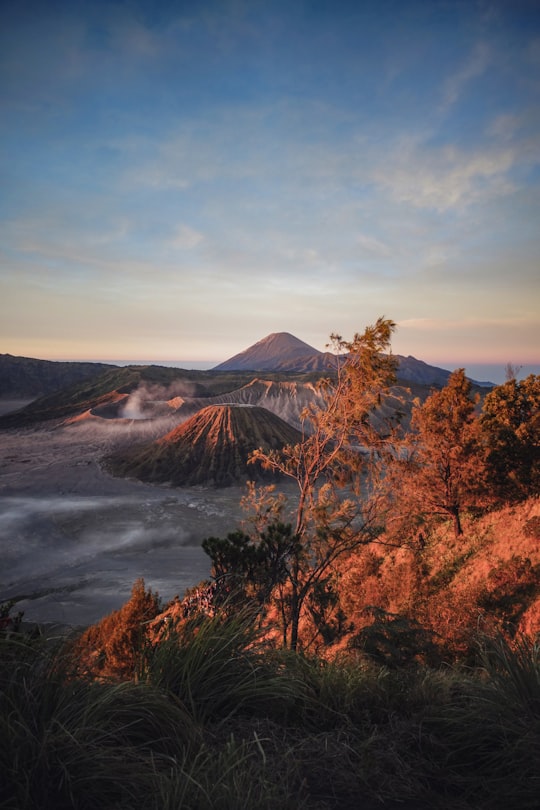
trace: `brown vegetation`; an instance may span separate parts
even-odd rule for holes
[[[455,660],[468,654],[478,631],[501,631],[512,639],[524,633],[533,638],[540,633],[540,547],[537,540],[528,534],[527,528],[540,514],[540,500],[536,497],[516,506],[507,506],[478,518],[467,516],[464,520],[463,531],[457,541],[449,524],[442,523],[433,529],[420,545],[411,538],[411,544],[398,547],[385,544],[385,536],[340,563],[338,574],[339,580],[340,607],[355,626],[353,635],[374,621],[367,609],[372,605],[389,614],[417,622],[430,633],[442,659]],[[340,649],[351,641],[349,636],[340,642]]]
[[[143,580],[138,580],[133,587],[130,599],[117,611],[113,612],[81,634],[73,644],[73,656],[78,675],[90,675],[95,678],[112,678],[120,680],[132,677],[140,662],[140,656],[145,643],[149,623],[160,612],[160,602],[157,594],[147,591]]]

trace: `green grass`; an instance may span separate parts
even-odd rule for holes
[[[231,616],[223,616],[195,618],[176,626],[168,627],[160,643],[147,649],[141,676],[143,680],[173,695],[184,704],[196,722],[222,722],[237,714],[270,716],[285,720],[295,710],[298,702],[304,700],[305,684],[284,668],[278,654],[271,655],[261,642],[256,612],[244,609]]]
[[[186,711],[163,692],[131,682],[113,684],[71,679],[68,675],[60,651],[47,646],[34,647],[20,642],[2,640],[0,644],[0,767],[0,808],[46,808],[135,807],[141,797],[152,796],[160,784],[160,775],[169,771],[179,750],[189,750],[196,740],[198,731]]]
[[[410,667],[390,670],[365,661],[359,653],[331,663],[265,647],[253,613],[247,611],[225,618],[200,619],[170,628],[158,644],[141,652],[141,665],[133,680],[92,680],[75,676],[68,647],[60,643],[0,638],[0,807],[9,809],[153,810],[348,810],[384,808],[407,810],[516,810],[537,808],[540,791],[540,675],[538,646],[522,639],[512,648],[502,639],[480,639],[478,669]]]

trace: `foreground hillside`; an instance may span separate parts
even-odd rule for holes
[[[304,651],[331,660],[358,652],[378,663],[393,667],[422,663],[439,664],[471,661],[474,657],[479,632],[493,636],[500,632],[510,638],[540,638],[540,498],[533,498],[522,504],[507,506],[477,519],[466,519],[464,535],[456,542],[448,525],[442,524],[425,541],[396,546],[393,539],[384,535],[338,561],[327,584],[326,601],[312,603],[312,608],[304,614],[300,628]],[[183,600],[174,600],[160,613],[154,608],[155,627],[182,620],[196,608],[213,613],[210,582],[201,583]],[[90,637],[101,639],[86,658],[87,662],[99,658],[100,664],[95,674],[114,674],[116,665],[102,645],[107,633],[90,631]],[[280,621],[271,608],[265,621],[267,641],[280,645],[280,636],[273,629]]]
[[[238,609],[211,617],[200,614],[175,621],[152,620],[160,609],[159,598],[138,581],[126,606],[69,642],[0,636],[0,718],[5,732],[0,741],[0,805],[5,808],[83,810],[88,807],[163,810],[190,808],[199,810],[359,810],[537,810],[540,781],[540,664],[537,647],[525,639],[510,644],[501,637],[476,633],[470,665],[437,667],[395,654],[389,666],[377,664],[367,650],[355,647],[331,662],[272,649],[263,636],[256,610]]]
[[[420,640],[420,627],[425,641],[429,638],[432,653],[451,660],[469,654],[472,640],[479,629],[489,632],[502,631],[512,636],[524,634],[533,639],[540,634],[540,499],[536,496],[521,504],[509,505],[478,518],[469,517],[464,521],[464,533],[456,540],[448,523],[443,523],[428,535],[418,537],[396,549],[395,538],[383,536],[343,561],[337,567],[339,582],[339,606],[354,628],[335,641],[337,649],[351,644],[372,645],[373,653],[390,662],[393,655],[422,654],[413,647]]]
[[[540,785],[540,661],[537,634],[540,605],[538,592],[540,500],[534,499],[467,522],[459,548],[442,525],[423,547],[394,549],[374,544],[340,567],[343,606],[356,626],[329,644],[319,645],[320,656],[275,649],[257,606],[232,607],[211,615],[201,587],[164,608],[156,594],[136,582],[130,599],[122,608],[67,642],[0,633],[0,721],[5,731],[0,741],[0,806],[10,808],[54,810],[175,809],[211,810],[373,810],[537,810]],[[518,626],[533,637],[516,634]]]

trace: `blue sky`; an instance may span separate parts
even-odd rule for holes
[[[384,2],[222,0],[218,2],[77,2],[7,0],[2,7],[1,41],[0,352],[51,359],[224,360],[272,332],[288,331],[322,350],[331,331],[350,337],[382,314],[398,322],[393,351],[444,366],[540,362],[540,13],[537,3],[441,0]]]

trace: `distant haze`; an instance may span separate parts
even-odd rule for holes
[[[202,360],[198,361],[194,360],[139,360],[135,359],[129,360],[124,359],[120,360],[115,359],[111,360],[93,359],[86,362],[108,363],[117,366],[140,365],[144,366],[151,365],[155,365],[173,368],[192,369],[208,370],[216,366],[219,361],[214,361]],[[67,358],[60,358],[64,360]]]
[[[451,370],[457,368],[464,367],[466,371],[467,376],[480,382],[489,381],[498,385],[506,382],[506,369],[507,363],[493,364],[475,364],[460,363],[443,366]],[[540,364],[524,364],[517,375],[517,379],[522,379],[531,374],[540,375]],[[514,364],[518,369],[520,364]]]
[[[504,383],[506,379],[506,367],[509,361],[490,364],[461,363],[457,362],[449,363],[433,361],[432,365],[452,371],[457,368],[465,368],[467,376],[480,382],[491,382],[497,385]],[[169,360],[105,360],[98,358],[87,362],[101,362],[119,366],[134,365],[157,365],[174,368],[208,370],[213,368],[225,359],[212,361],[182,360],[175,361]],[[517,378],[522,379],[530,374],[540,375],[540,364],[523,364]],[[426,360],[421,356],[417,356],[418,360]],[[513,363],[519,368],[519,363]]]

